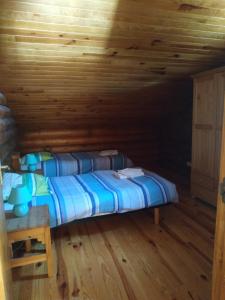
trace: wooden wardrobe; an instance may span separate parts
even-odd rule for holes
[[[225,87],[225,67],[221,68],[199,74],[193,76],[194,80],[193,116],[192,129],[192,157],[191,188],[191,192],[194,197],[197,197],[205,201],[214,206],[216,206],[216,202],[219,182],[219,163],[221,138],[223,114],[224,97]]]

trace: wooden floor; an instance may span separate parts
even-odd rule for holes
[[[112,300],[126,299],[137,300],[147,299],[152,300],[210,300],[214,229],[215,217],[215,210],[190,198],[187,193],[181,190],[181,201],[177,206],[173,205],[161,208],[162,218],[160,226],[153,225],[153,219],[151,209],[122,215],[107,216],[65,226],[54,231],[54,256],[55,276],[49,280],[45,275],[46,269],[45,263],[16,269],[13,271],[14,285],[14,300],[19,299],[52,300],[69,299]]]

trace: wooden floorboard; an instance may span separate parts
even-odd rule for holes
[[[214,238],[215,210],[202,202],[191,199],[186,189],[180,188],[181,200],[179,204],[166,206],[161,209],[162,220],[159,226],[153,224],[153,215],[151,209],[127,214],[101,217],[77,223],[72,223],[54,230],[53,254],[54,260],[54,277],[49,280],[46,275],[46,264],[42,263],[13,270],[13,279],[14,299],[33,300],[56,300],[67,299],[112,300],[118,299],[145,300],[209,300],[211,291],[212,262]]]

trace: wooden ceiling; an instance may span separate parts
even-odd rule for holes
[[[115,125],[118,121],[127,123],[156,115],[156,109],[151,106],[151,97],[143,99],[138,97],[139,90],[158,85],[163,88],[165,82],[188,78],[190,74],[224,64],[225,52],[225,1],[219,0],[150,0],[141,0],[137,1],[121,0],[0,0],[0,88],[6,95],[19,125],[26,129],[34,128],[86,126]],[[167,110],[165,105],[158,108],[159,114]]]

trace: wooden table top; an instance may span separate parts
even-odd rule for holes
[[[18,231],[36,228],[49,226],[49,213],[48,206],[38,206],[36,207],[31,207],[29,212],[26,216],[22,217],[17,217],[12,213],[6,213],[6,224],[7,232]]]

